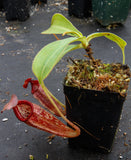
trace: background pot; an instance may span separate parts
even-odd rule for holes
[[[4,0],[0,0],[0,10],[4,9],[4,10],[6,14],[6,19],[9,21],[15,20],[24,21],[28,19],[30,15],[30,9],[31,5],[34,5],[39,2],[39,1],[39,0]],[[40,0],[40,3],[41,2],[46,3],[47,3],[47,0]]]
[[[32,5],[34,5],[39,2],[39,1],[43,3],[47,3],[47,0],[30,0]]]
[[[25,21],[29,16],[29,12],[30,6],[29,0],[3,0],[3,6],[6,13],[6,18],[8,21],[13,20]]]
[[[86,18],[91,16],[92,7],[91,0],[68,0],[69,15],[71,15],[69,16],[73,15],[77,17],[82,18],[86,17]]]
[[[67,118],[73,122],[75,122],[81,126],[81,134],[80,136],[75,138],[69,139],[69,145],[73,147],[78,147],[87,148],[96,151],[106,152],[110,152],[115,134],[118,126],[122,109],[123,103],[125,99],[124,97],[120,96],[120,94],[116,93],[110,93],[85,89],[80,89],[72,87],[66,86],[64,84],[64,91],[66,102],[67,114]],[[92,134],[93,135],[89,135],[85,130],[86,130]]]
[[[3,8],[3,3],[4,2],[0,1],[0,12]]]
[[[100,1],[96,0],[92,0],[92,6],[93,14],[94,18],[104,26],[106,26],[110,24],[117,23],[123,23],[126,19],[127,18],[130,7],[130,5],[131,1],[129,0],[98,0]]]

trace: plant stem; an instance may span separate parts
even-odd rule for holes
[[[88,57],[93,61],[94,64],[96,62],[93,56],[92,55],[93,53],[91,47],[90,49],[91,44],[89,44],[86,49],[85,48],[87,55],[88,53]]]
[[[68,58],[77,66],[78,66],[76,62],[70,57]]]
[[[55,35],[57,34],[53,34],[56,39],[59,40],[61,40]]]

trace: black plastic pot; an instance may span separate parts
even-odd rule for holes
[[[79,18],[84,18],[85,17],[86,18],[91,16],[92,7],[91,0],[68,0],[69,15],[71,15],[69,16],[73,15]]]
[[[4,2],[0,1],[0,12],[3,8],[3,3]]]
[[[29,6],[30,2],[29,4],[29,0],[3,0],[3,6],[6,13],[6,18],[8,21],[13,20],[25,21],[29,16],[29,8],[30,10]]]
[[[39,0],[43,3],[47,3],[47,0]]]
[[[101,23],[101,25],[105,26],[115,23],[121,23],[125,22],[126,18],[127,18],[130,7],[131,1],[129,0],[98,0],[100,1],[96,0],[92,0],[92,5],[93,15],[96,20]]]
[[[99,91],[84,89],[80,89],[73,87],[65,86],[64,84],[64,91],[66,102],[67,114],[67,118],[73,122],[75,122],[81,129],[81,135],[75,138],[69,138],[69,144],[71,147],[80,148],[86,148],[90,150],[95,151],[106,153],[110,152],[112,147],[113,142],[117,129],[119,122],[122,109],[123,103],[125,100],[125,98],[121,96],[117,93],[110,93]]]
[[[30,6],[33,5],[34,5],[40,1],[38,0],[0,0],[0,10],[4,9],[3,10],[5,11],[6,15],[6,19],[9,21],[15,20],[24,21],[28,19],[30,15],[29,12],[30,14]],[[47,3],[47,0],[40,0],[41,2],[46,3]]]
[[[30,0],[32,5],[34,5],[39,2],[39,1],[43,3],[47,3],[47,0]]]

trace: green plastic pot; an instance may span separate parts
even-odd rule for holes
[[[121,23],[125,22],[126,18],[127,18],[128,14],[130,8],[131,0],[98,0],[100,1],[96,0],[92,0],[92,5],[93,15],[96,20],[102,25],[105,26],[116,23]]]

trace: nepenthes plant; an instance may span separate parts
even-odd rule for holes
[[[87,36],[83,36],[83,35],[79,30],[75,28],[71,22],[62,15],[57,13],[53,15],[51,22],[51,26],[41,34],[54,34],[57,40],[45,46],[38,52],[33,61],[32,66],[32,70],[37,79],[38,80],[33,80],[30,78],[26,79],[23,86],[25,88],[27,88],[29,83],[31,84],[32,88],[31,92],[36,99],[47,109],[50,111],[48,112],[38,105],[25,100],[18,100],[17,95],[12,95],[11,100],[6,104],[1,112],[8,110],[13,109],[15,114],[18,119],[24,122],[29,125],[39,129],[59,136],[73,138],[71,137],[76,137],[80,135],[80,129],[77,125],[70,121],[66,117],[66,109],[65,105],[60,102],[47,88],[44,83],[44,81],[53,69],[55,65],[59,62],[64,55],[69,52],[74,50],[83,48],[87,52],[90,45],[90,41],[95,38],[103,36],[116,43],[121,48],[123,56],[123,65],[125,62],[125,56],[124,51],[126,44],[126,42],[118,36],[112,33],[106,32],[99,32],[91,34]],[[63,36],[67,35],[70,37],[59,40],[55,34],[60,34]],[[66,125],[53,115],[61,117],[68,123],[68,126]]]

